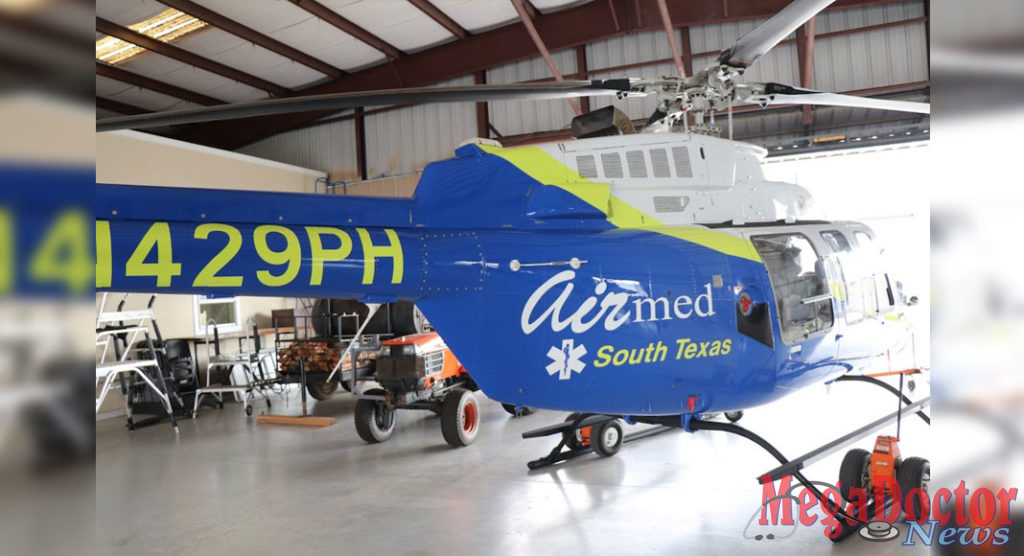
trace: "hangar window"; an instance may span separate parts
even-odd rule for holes
[[[667,152],[665,149],[651,149],[649,152],[651,158],[653,173],[654,178],[667,178],[671,177]]]
[[[797,343],[831,328],[833,323],[832,297],[829,293],[824,265],[807,237],[802,234],[776,234],[752,237],[752,242],[765,263],[771,282],[777,305],[782,341],[788,344]]]
[[[620,156],[618,152],[613,152],[611,153],[605,153],[601,154],[601,158],[604,176],[606,178],[623,178],[623,170]]]
[[[220,333],[231,332],[238,332],[242,330],[242,320],[239,299],[235,297],[224,297],[194,296],[195,331],[197,336],[205,336],[207,323],[211,320],[216,323],[216,328]]]
[[[647,171],[646,162],[643,151],[637,150],[626,152],[626,158],[630,176],[632,178],[647,178]]]
[[[672,153],[677,177],[692,177],[693,174],[689,155],[689,151],[687,147],[672,147]]]
[[[598,178],[595,156],[591,155],[576,156],[576,160],[578,172],[582,177],[589,178]]]

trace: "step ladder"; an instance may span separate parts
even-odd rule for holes
[[[156,295],[152,296],[146,308],[139,310],[124,310],[129,294],[124,295],[115,311],[105,311],[108,295],[106,291],[102,296],[96,319],[96,346],[98,353],[96,365],[96,385],[103,384],[96,401],[97,414],[113,386],[115,379],[119,380],[121,390],[124,397],[127,425],[130,431],[134,431],[134,426],[131,397],[132,383],[126,381],[126,375],[141,378],[145,385],[153,391],[169,416],[174,432],[179,434],[179,429],[169,395],[169,389],[164,372],[160,367],[159,358],[152,339],[151,326],[156,332],[156,321],[152,308]],[[145,340],[144,348],[137,350],[132,349],[140,339]],[[154,369],[158,380],[154,380],[147,374],[146,369]],[[129,359],[133,352],[141,358]]]

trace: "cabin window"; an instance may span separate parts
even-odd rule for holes
[[[866,250],[872,248],[872,240],[871,236],[864,232],[860,231],[855,231],[854,236],[856,240],[859,248]]]
[[[601,153],[601,160],[605,179],[606,178],[623,178],[623,170],[620,155],[617,151],[610,153]]]
[[[752,237],[752,242],[765,263],[771,282],[777,305],[782,341],[787,344],[798,343],[813,335],[831,329],[834,319],[831,296],[829,292],[823,263],[807,237],[802,234],[778,234]]]
[[[692,177],[693,174],[689,155],[689,151],[687,147],[672,147],[672,153],[677,177]]]
[[[847,253],[852,251],[852,249],[849,242],[843,234],[836,230],[827,230],[820,233],[825,242],[831,249],[835,253]]]
[[[665,149],[651,149],[649,152],[651,158],[653,174],[654,178],[670,178],[671,176],[667,152]]]
[[[576,157],[576,161],[578,173],[583,177],[588,178],[598,178],[595,156],[591,155],[582,155]]]
[[[630,178],[647,178],[647,171],[646,162],[643,151],[636,150],[634,151],[628,151],[626,154],[627,165],[629,169]]]

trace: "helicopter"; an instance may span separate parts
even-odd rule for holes
[[[514,406],[619,416],[683,418],[717,412],[736,412],[777,400],[798,389],[867,367],[908,339],[899,315],[915,301],[883,267],[874,233],[866,224],[801,219],[813,202],[809,193],[798,185],[765,180],[760,165],[765,149],[732,140],[717,127],[714,116],[742,105],[829,105],[929,113],[928,104],[842,95],[779,84],[740,82],[744,71],[833,0],[797,0],[726,49],[713,64],[692,76],[361,91],[279,99],[99,120],[97,130],[144,129],[308,111],[416,103],[573,98],[581,96],[657,96],[659,106],[639,133],[617,109],[601,109],[573,119],[574,140],[507,148],[486,138],[467,141],[450,158],[426,165],[412,198],[405,199],[96,185],[96,288],[108,291],[358,299],[369,304],[411,300],[423,312],[488,397]]]

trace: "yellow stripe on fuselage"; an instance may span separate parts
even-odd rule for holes
[[[501,157],[540,183],[558,187],[581,199],[606,214],[608,221],[618,228],[644,230],[658,233],[697,244],[734,256],[760,262],[760,257],[750,242],[744,238],[706,228],[694,227],[666,227],[658,220],[610,193],[610,185],[585,178],[540,148],[531,146],[508,148],[479,144],[477,146],[489,154]]]
[[[746,259],[757,262],[762,262],[761,258],[751,242],[745,238],[727,233],[707,228],[685,226],[687,227],[650,227],[644,226],[638,228],[644,230],[658,233],[700,245],[723,253],[728,255]]]

